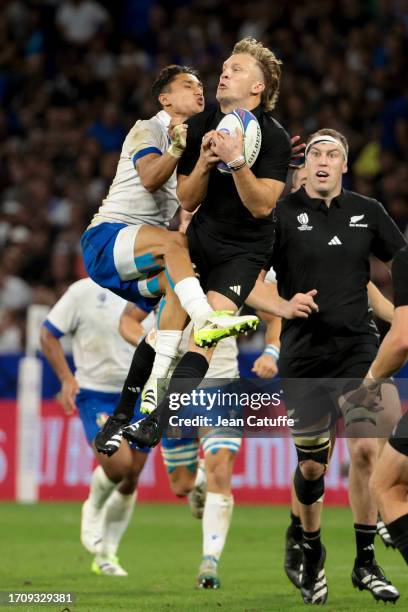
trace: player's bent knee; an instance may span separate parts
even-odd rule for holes
[[[214,464],[209,467],[206,466],[207,475],[208,483],[213,485],[217,488],[222,488],[229,487],[231,480],[232,470],[231,463],[224,461]]]
[[[170,235],[166,241],[164,247],[164,255],[175,252],[180,251],[180,249],[188,251],[188,243],[187,238],[185,235],[178,232],[170,232],[169,231]]]
[[[324,495],[324,473],[315,479],[307,479],[303,474],[299,465],[298,464],[294,476],[294,486],[298,500],[305,505],[311,505],[318,501]]]
[[[316,462],[312,460],[308,460],[306,461],[302,461],[299,465],[300,470],[305,479],[310,480],[314,480],[325,474],[326,466],[322,463]]]
[[[349,438],[349,445],[350,460],[354,467],[363,468],[373,467],[378,455],[378,444],[376,438]]]
[[[178,497],[186,497],[194,487],[194,485],[197,467],[197,463],[192,463],[192,464],[180,466],[168,471],[170,490]]]
[[[117,463],[117,464],[109,466],[104,465],[104,470],[108,478],[113,482],[118,483],[122,481],[126,476],[129,471],[131,466],[123,463]]]
[[[192,489],[191,483],[188,483],[180,479],[175,481],[170,477],[170,478],[169,482],[172,493],[178,497],[182,498],[188,495]]]

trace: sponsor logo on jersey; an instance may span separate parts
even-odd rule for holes
[[[356,215],[351,217],[350,220],[349,227],[354,227],[367,228],[368,226],[368,224],[360,223],[359,222],[363,220],[365,215],[363,214],[361,215]]]
[[[306,213],[302,213],[297,216],[297,219],[300,224],[297,229],[300,231],[309,231],[314,227],[308,225],[309,219],[307,214]]]

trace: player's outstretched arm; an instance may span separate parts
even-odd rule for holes
[[[261,310],[273,315],[287,319],[300,318],[307,318],[314,312],[318,312],[318,306],[313,298],[317,295],[317,290],[313,289],[307,293],[299,293],[292,297],[291,300],[286,300],[279,295],[276,283],[265,283],[258,278],[252,291],[245,303],[256,310]]]
[[[58,396],[58,399],[67,415],[76,412],[75,397],[79,390],[78,384],[68,364],[62,349],[60,342],[44,325],[41,329],[40,339],[42,350],[61,383],[61,390]]]
[[[400,306],[395,309],[391,328],[386,335],[381,345],[376,358],[372,364],[366,379],[368,384],[374,380],[379,380],[387,378],[399,370],[405,363],[408,359],[408,306]]]
[[[388,300],[374,284],[370,281],[367,286],[368,295],[369,301],[373,309],[375,316],[382,320],[387,322],[392,323],[394,312],[394,307],[392,303]]]

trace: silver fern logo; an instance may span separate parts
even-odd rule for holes
[[[360,215],[351,216],[349,226],[350,227],[367,228],[369,224],[365,223],[359,223],[364,219],[365,215],[364,214]]]

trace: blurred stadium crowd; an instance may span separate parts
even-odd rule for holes
[[[235,41],[250,34],[270,46],[284,62],[281,92],[276,115],[290,133],[304,136],[321,127],[332,127],[344,133],[350,141],[350,160],[347,186],[382,201],[402,230],[408,234],[408,0],[281,0],[277,2],[239,0],[123,0],[117,2],[86,0],[0,0],[0,256],[0,353],[22,349],[25,309],[32,301],[52,305],[70,283],[83,275],[78,239],[112,180],[124,135],[137,118],[153,115],[157,110],[149,92],[153,75],[163,66],[170,63],[188,64],[200,69],[208,102],[212,101],[222,62],[230,53]]]

